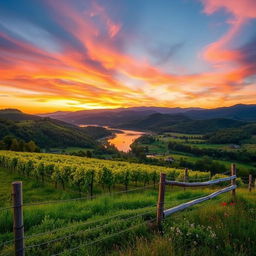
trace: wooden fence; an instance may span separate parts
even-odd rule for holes
[[[188,171],[186,168],[183,182],[168,180],[166,178],[166,174],[162,173],[160,175],[159,191],[158,195],[157,210],[157,224],[161,230],[161,223],[164,218],[176,212],[178,212],[192,206],[213,198],[219,195],[227,192],[232,191],[233,200],[235,199],[236,189],[237,188],[236,181],[236,168],[235,164],[231,164],[231,172],[229,177],[222,178],[200,182],[188,182]],[[202,187],[214,185],[229,181],[232,183],[228,186],[215,192],[211,194],[179,205],[168,209],[164,209],[164,202],[166,185],[177,186],[186,188],[187,187]],[[25,256],[24,235],[23,212],[23,207],[22,182],[12,182],[12,207],[7,208],[13,208],[13,224],[15,255],[18,256]],[[251,192],[253,184],[252,179],[252,175],[249,175],[248,189]],[[74,200],[75,199],[70,199],[66,201]],[[44,203],[38,203],[43,205]],[[36,204],[30,204],[33,205],[38,205]],[[128,191],[123,191],[126,193]]]
[[[213,198],[223,193],[227,192],[232,191],[233,200],[234,200],[236,188],[237,188],[236,183],[236,168],[235,164],[231,164],[231,174],[229,177],[206,181],[207,182],[185,182],[171,181],[166,179],[166,174],[162,173],[160,175],[159,190],[157,208],[157,223],[160,228],[161,226],[162,219],[176,212],[180,211],[197,204]],[[207,196],[202,197],[179,205],[169,209],[164,209],[164,205],[165,191],[166,185],[178,186],[183,187],[196,187],[209,186],[217,184],[222,182],[226,182],[227,181],[231,181],[231,185],[213,193]]]

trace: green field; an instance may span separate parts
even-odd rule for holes
[[[222,195],[217,198],[167,218],[164,224],[164,236],[159,236],[154,226],[147,224],[149,220],[155,218],[158,189],[151,188],[111,195],[104,195],[92,200],[83,199],[75,201],[59,201],[47,204],[51,200],[72,198],[77,195],[73,192],[55,189],[50,185],[40,183],[9,172],[5,169],[1,169],[0,194],[1,205],[5,205],[10,195],[10,182],[17,179],[23,180],[24,188],[24,218],[26,239],[25,243],[27,247],[26,255],[51,255],[57,253],[64,256],[82,255],[93,256],[107,255],[111,256],[132,255],[157,255],[161,256],[170,255],[184,255],[185,250],[189,255],[203,255],[210,246],[209,255],[219,255],[220,251],[225,255],[249,255],[255,248],[253,241],[255,234],[255,211],[256,207],[255,192],[248,194],[244,188],[237,189],[238,199],[235,205],[222,206],[231,200],[229,193]],[[197,189],[167,188],[165,202],[167,208],[202,196],[211,193],[219,188],[215,187],[210,189]],[[1,247],[1,243],[13,239],[11,210],[0,210],[0,251],[0,255],[13,254],[12,242]],[[43,204],[37,205],[25,205],[39,201]],[[68,250],[78,247],[74,252]],[[236,221],[238,217],[240,221]]]
[[[154,218],[156,210],[155,205],[157,201],[157,189],[152,188],[111,195],[101,196],[92,200],[87,200],[83,199],[75,201],[59,201],[53,204],[41,204],[34,206],[24,206],[24,219],[26,234],[28,236],[65,227],[70,227],[70,229],[66,229],[51,233],[29,238],[25,241],[27,246],[63,237],[72,233],[79,232],[71,239],[62,241],[57,243],[53,243],[48,247],[44,246],[29,250],[28,255],[50,255],[81,244],[88,240],[94,240],[99,236],[104,236],[114,232],[118,232],[125,228],[128,228],[138,224],[142,224],[134,234],[128,236],[134,238],[141,234],[146,235],[147,228],[144,222],[150,218]],[[61,199],[73,198],[76,194],[72,192],[66,192],[52,188],[50,185],[46,185],[39,182],[38,183],[11,173],[1,168],[0,175],[6,179],[0,179],[0,184],[1,188],[0,193],[1,205],[10,205],[11,181],[18,179],[23,180],[24,188],[24,203],[40,202]],[[187,191],[172,189],[171,193],[167,193],[166,200],[168,206],[172,206],[200,196],[205,195],[211,191],[207,190],[196,191],[196,190]],[[1,227],[0,240],[2,242],[7,241],[13,238],[12,231],[12,221],[11,210],[0,211],[0,223]],[[113,241],[108,242],[107,249],[104,244],[95,255],[101,255],[102,251],[111,249]],[[13,249],[12,245],[7,245],[2,248],[4,253],[11,253]],[[106,225],[106,229],[102,228],[96,232],[88,230],[96,227],[99,225]],[[127,233],[120,237],[120,241],[124,242],[127,238]],[[77,255],[83,255],[84,249]],[[131,221],[125,220],[131,217]],[[105,218],[111,219],[106,222]],[[113,218],[111,217],[118,215],[118,217]]]
[[[235,203],[230,204],[232,199],[229,192],[211,200],[169,217],[165,220],[163,228],[164,235],[160,236],[155,223],[158,192],[157,186],[153,184],[152,174],[165,172],[177,180],[183,179],[184,171],[179,169],[148,165],[53,154],[33,153],[24,153],[5,151],[1,151],[0,163],[6,167],[0,169],[0,255],[14,255],[12,223],[11,194],[11,182],[15,180],[22,180],[24,188],[24,220],[26,255],[33,256],[49,256],[54,255],[73,256],[115,256],[152,255],[156,256],[175,255],[204,255],[209,251],[208,255],[250,255],[256,249],[254,241],[256,226],[256,219],[255,212],[256,208],[255,191],[248,193],[246,188],[241,187],[237,188],[237,198]],[[165,209],[206,195],[220,189],[219,185],[208,188],[194,188],[166,187]],[[78,193],[75,181],[75,177],[84,182],[88,182],[88,176],[92,171],[94,167],[95,181],[95,197],[89,197],[86,188],[82,193]],[[60,182],[55,189],[54,180],[59,174],[65,176],[65,191]],[[209,177],[209,173],[189,171],[189,176],[193,178]],[[129,190],[124,190],[127,179],[136,173],[138,180],[129,179]],[[43,172],[52,174],[53,179],[40,179]],[[107,185],[110,181],[115,181],[108,189]],[[90,183],[84,183],[86,187]]]
[[[168,148],[168,142],[174,142],[185,145],[190,146],[194,148],[205,149],[219,149],[225,151],[232,151],[245,150],[253,152],[256,151],[256,144],[243,144],[240,146],[228,144],[208,144],[205,140],[201,139],[201,135],[180,134],[176,133],[164,133],[160,135],[153,135],[155,141],[151,143],[139,143],[139,145],[146,147],[148,155],[154,155],[154,158],[164,160],[170,158],[170,157],[176,161],[181,159],[181,158],[192,163],[197,163],[195,162],[203,158],[202,156],[198,156],[194,154],[178,151],[170,151]],[[238,168],[239,174],[247,176],[251,171],[255,169],[255,164],[251,162],[239,162],[236,160],[226,160],[218,158],[212,158],[214,161],[224,165],[226,168],[230,168],[231,163],[235,162]],[[176,166],[174,161],[173,166]],[[199,139],[194,139],[197,137]],[[185,137],[186,139],[182,138]]]

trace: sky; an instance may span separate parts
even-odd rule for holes
[[[74,111],[84,109],[97,109],[142,106],[177,107],[194,107],[213,108],[241,103],[248,104],[256,103],[256,0],[84,0],[0,0],[0,108],[17,108],[29,113],[41,113],[57,111]]]

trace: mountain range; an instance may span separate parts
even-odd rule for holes
[[[192,108],[176,108],[154,107],[140,107],[126,108],[112,109],[90,110],[84,110],[73,112],[58,112],[40,115],[44,117],[49,117],[71,123],[76,124],[89,124],[106,125],[114,127],[125,127],[125,124],[130,124],[134,122],[138,122],[149,117],[150,115],[159,114],[168,115],[181,115],[185,118],[190,118],[194,120],[223,119],[230,119],[249,122],[256,121],[256,104],[250,105],[239,104],[229,107],[224,107],[212,109]],[[166,116],[162,118],[166,118]],[[168,118],[172,118],[171,116]]]

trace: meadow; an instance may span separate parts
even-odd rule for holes
[[[180,145],[189,146],[195,149],[202,149],[209,150],[214,156],[214,153],[210,151],[211,149],[216,151],[229,152],[235,152],[242,156],[244,151],[255,153],[255,145],[252,139],[249,144],[248,141],[240,145],[226,144],[212,144],[203,139],[203,136],[199,134],[185,134],[173,133],[167,132],[169,133],[156,134],[152,134],[153,140],[137,140],[135,143],[140,146],[145,147],[148,155],[154,155],[154,158],[157,159],[163,160],[170,158],[174,160],[170,167],[174,167],[178,168],[185,167],[192,168],[193,164],[196,168],[200,167],[194,164],[201,160],[203,156],[202,154],[198,155],[196,151],[190,153],[180,150],[176,150],[168,148],[169,142],[176,143]],[[247,178],[250,173],[255,175],[255,163],[251,161],[247,160],[243,161],[239,161],[236,159],[226,159],[227,157],[224,153],[222,157],[207,156],[208,158],[228,169],[230,165],[234,162],[236,163],[239,175]],[[210,170],[203,167],[203,169],[196,169],[199,170]]]
[[[237,190],[237,200],[234,204],[229,193],[220,196],[210,201],[173,215],[164,220],[164,232],[161,236],[155,224],[158,190],[152,179],[145,185],[142,179],[136,184],[135,180],[130,180],[129,187],[126,191],[123,185],[118,183],[109,190],[103,187],[107,184],[100,184],[98,178],[95,181],[95,196],[90,197],[86,191],[82,194],[72,186],[55,186],[51,179],[43,178],[28,174],[10,164],[17,159],[22,160],[25,168],[33,159],[36,170],[42,161],[47,165],[55,163],[57,165],[75,163],[85,168],[95,166],[108,167],[112,166],[114,174],[120,163],[124,171],[132,171],[135,167],[142,171],[150,173],[151,168],[157,170],[156,166],[133,164],[122,162],[82,158],[70,156],[46,154],[9,152],[1,151],[1,164],[6,166],[0,168],[0,255],[13,255],[12,209],[10,207],[11,181],[18,180],[23,180],[25,241],[26,255],[36,256],[61,255],[65,256],[78,255],[96,256],[107,255],[111,256],[124,255],[205,255],[207,248],[211,248],[210,255],[248,255],[256,249],[253,241],[255,233],[255,206],[255,192],[247,193],[245,188],[241,187]],[[166,192],[165,207],[168,208],[209,194],[219,189],[216,185],[210,188],[198,189],[188,189],[168,187]],[[165,167],[160,167],[159,171],[166,171],[170,178],[182,181],[184,171]],[[194,172],[190,171],[190,178],[196,180],[209,178],[209,173]],[[235,221],[239,215],[239,222]],[[242,230],[238,234],[237,230]]]
[[[153,186],[110,195],[102,195],[92,200],[85,198],[75,198],[78,200],[73,200],[76,195],[75,193],[53,188],[50,184],[42,184],[42,182],[32,181],[29,179],[7,171],[6,169],[1,169],[0,175],[7,177],[1,180],[1,205],[9,206],[3,203],[10,197],[11,181],[15,179],[22,179],[24,186],[24,219],[26,242],[27,247],[37,244],[43,245],[28,248],[28,255],[51,255],[81,245],[86,242],[92,242],[102,237],[117,233],[127,228],[132,228],[137,225],[139,226],[127,234],[118,235],[118,241],[120,241],[120,245],[126,242],[127,238],[134,239],[142,235],[147,237],[148,229],[147,221],[155,218],[157,197],[158,192]],[[210,193],[210,190],[195,191],[197,190],[186,191],[175,189],[170,189],[170,193],[167,194],[166,201],[168,206],[172,206]],[[2,243],[13,239],[12,226],[12,218],[11,209],[4,210],[0,210],[0,224],[1,228],[0,239]],[[87,255],[102,255],[102,251],[107,251],[113,249],[112,245],[116,245],[116,237],[113,238],[99,246],[89,248],[91,252]],[[3,255],[14,252],[12,243],[7,243],[1,247]],[[77,255],[81,255],[88,248],[81,248]],[[46,244],[51,240],[58,240]],[[76,254],[64,254],[62,255],[76,255]]]

